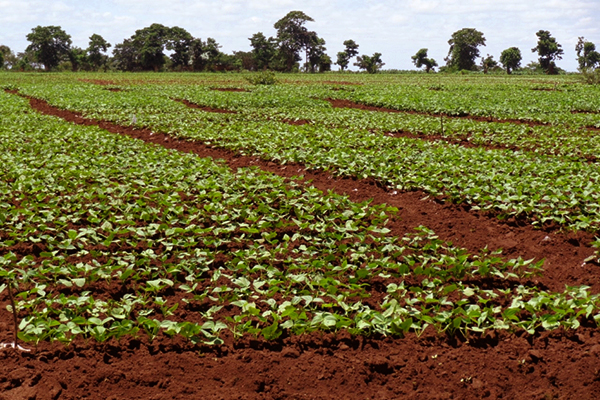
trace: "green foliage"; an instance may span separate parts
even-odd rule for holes
[[[168,34],[168,39],[165,45],[166,49],[172,51],[170,57],[172,64],[172,68],[176,70],[185,70],[189,69],[192,55],[190,50],[191,44],[194,38],[189,32],[182,28],[176,26],[171,28]]]
[[[137,48],[131,39],[125,39],[122,43],[116,44],[113,50],[113,56],[112,61],[113,65],[117,70],[128,71],[136,71],[141,69],[139,61],[139,56]]]
[[[350,57],[349,56],[347,52],[343,51],[337,53],[337,60],[335,64],[339,66],[341,71],[345,70],[349,64]]]
[[[557,69],[554,60],[561,59],[563,54],[562,46],[556,42],[556,38],[552,37],[549,31],[540,30],[535,34],[538,38],[538,42],[536,47],[532,48],[532,52],[537,52],[539,56],[539,63],[542,69],[548,74],[552,75],[557,73]]]
[[[358,55],[358,51],[359,45],[353,40],[349,39],[342,42],[345,47],[345,53],[348,55],[349,59],[354,57]]]
[[[326,43],[324,39],[320,38],[312,31],[310,36],[309,34],[309,41],[307,47],[307,63],[305,67],[305,70],[313,73],[317,71],[321,72],[331,71],[331,58],[324,52],[326,51],[325,44]]]
[[[27,40],[32,43],[27,47],[26,51],[32,53],[34,57],[34,61],[38,62],[44,65],[46,72],[56,67],[64,58],[68,56],[72,44],[71,37],[59,26],[38,26],[32,29],[32,32],[27,35]]]
[[[251,43],[252,51],[256,68],[258,70],[268,69],[274,67],[272,64],[277,53],[277,40],[272,37],[266,38],[262,32],[258,32],[249,39]]]
[[[600,69],[581,69],[580,72],[582,80],[587,84],[594,85],[600,85]]]
[[[273,25],[277,32],[277,39],[280,47],[279,52],[285,60],[286,70],[288,72],[292,71],[295,63],[301,60],[299,53],[303,49],[308,50],[314,40],[316,33],[310,31],[303,25],[307,22],[313,22],[313,19],[301,11],[291,11]]]
[[[70,50],[68,55],[71,66],[72,72],[76,72],[80,70],[90,70],[89,59],[86,50],[82,49],[78,47],[74,46]]]
[[[507,74],[511,74],[513,70],[519,68],[522,58],[521,51],[516,47],[512,47],[507,49],[502,52],[500,58],[500,62],[506,70]]]
[[[278,83],[275,73],[272,71],[263,71],[247,76],[246,79],[248,82],[254,85],[273,85]]]
[[[354,42],[354,41],[350,39],[343,42],[344,46],[345,46],[345,50],[337,53],[337,59],[336,63],[339,67],[342,72],[348,66],[350,59],[358,55],[358,51],[359,45]]]
[[[17,58],[15,56],[9,47],[5,45],[0,45],[0,69],[8,69],[13,67]]]
[[[596,47],[594,43],[587,41],[582,37],[579,37],[578,42],[576,46],[577,58],[580,70],[587,70],[596,68],[600,63],[600,53],[596,51]]]
[[[479,57],[479,46],[485,46],[485,42],[486,40],[482,32],[472,28],[465,28],[453,33],[451,38],[448,42],[450,47],[447,59],[446,57],[447,65],[450,67],[457,70],[474,70],[476,66],[475,60]]]
[[[491,70],[497,69],[498,67],[498,63],[494,60],[492,56],[488,54],[487,57],[482,57],[481,65],[482,71],[486,74]]]
[[[161,24],[154,23],[148,27],[136,31],[131,38],[132,45],[136,49],[138,62],[143,70],[154,70],[155,72],[161,69],[165,63],[165,57],[164,50],[170,35],[169,28]]]
[[[90,65],[92,69],[97,71],[106,65],[108,58],[104,53],[111,47],[111,44],[106,41],[103,37],[97,34],[92,34],[89,39],[89,45],[87,49],[87,54]]]
[[[438,66],[437,62],[433,59],[429,59],[427,54],[428,50],[427,48],[420,49],[414,56],[410,57],[413,61],[413,64],[418,68],[425,67],[426,72],[429,73],[434,67]]]
[[[377,73],[385,63],[382,62],[381,57],[381,53],[374,53],[372,56],[364,55],[357,57],[357,62],[353,64],[358,67],[367,71],[368,73],[373,74]]]

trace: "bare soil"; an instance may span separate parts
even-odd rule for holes
[[[236,111],[217,108],[215,108],[207,106],[201,106],[184,99],[172,99],[174,100],[182,103],[191,108],[199,109],[203,111],[209,112],[220,113],[228,113],[233,114],[237,113]]]
[[[446,118],[458,118],[467,119],[484,122],[492,122],[505,123],[522,124],[531,126],[550,125],[550,124],[542,122],[530,121],[515,119],[499,119],[491,117],[484,117],[465,114],[459,115],[451,115],[440,113],[435,113],[421,112],[410,110],[399,110],[382,107],[371,106],[354,102],[349,100],[327,98],[329,99],[323,99],[327,101],[335,108],[350,108],[373,111],[395,113],[403,113],[434,116],[438,117],[442,116]]]
[[[68,347],[58,343],[42,342],[29,353],[0,349],[0,399],[179,399],[200,398],[279,399],[363,399],[367,398],[450,399],[500,398],[515,399],[591,399],[600,396],[600,333],[592,323],[575,331],[558,330],[530,335],[522,333],[491,332],[482,338],[447,337],[428,330],[420,337],[410,333],[406,338],[352,337],[344,331],[333,334],[318,333],[281,338],[270,343],[247,336],[237,341],[227,337],[224,345],[211,348],[193,345],[180,338],[159,338],[150,343],[144,336],[100,343],[77,340]],[[484,215],[417,191],[404,193],[391,191],[374,181],[335,177],[327,172],[308,170],[302,165],[281,165],[254,157],[244,157],[229,151],[177,139],[145,129],[133,129],[108,122],[87,119],[75,113],[53,107],[41,100],[30,99],[31,107],[43,113],[57,116],[77,124],[96,125],[113,133],[124,134],[169,148],[224,160],[232,168],[255,166],[288,178],[299,175],[317,188],[348,195],[354,202],[371,199],[374,204],[388,204],[398,208],[398,215],[389,222],[393,235],[401,235],[419,225],[430,227],[442,238],[475,252],[487,245],[491,249],[503,248],[505,257],[546,258],[544,276],[533,280],[540,287],[560,291],[567,285],[589,285],[595,293],[600,292],[600,266],[582,263],[593,251],[589,244],[593,236],[584,232],[564,233],[549,225],[545,230],[534,230],[524,221],[514,220],[501,222],[491,215]],[[5,307],[0,307],[0,342],[11,341],[12,319]],[[8,297],[2,293],[0,302],[7,305]]]
[[[210,89],[216,91],[231,92],[250,92],[249,90],[241,88],[212,88]]]

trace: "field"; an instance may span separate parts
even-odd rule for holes
[[[245,74],[28,74],[0,73],[0,343],[0,399],[118,399],[257,398],[273,399],[384,398],[444,399],[483,398],[572,399],[595,398],[600,392],[600,172],[600,88],[581,83],[577,77],[392,74],[277,75],[278,85],[252,85]],[[14,349],[13,296],[20,350]]]

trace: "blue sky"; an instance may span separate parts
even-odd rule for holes
[[[536,46],[536,32],[541,29],[549,31],[564,48],[564,58],[556,63],[561,67],[574,72],[577,67],[575,46],[580,35],[600,46],[600,1],[590,0],[401,0],[397,1],[385,0],[305,0],[301,2],[290,0],[88,0],[84,1],[66,0],[0,0],[0,43],[8,46],[15,52],[23,51],[28,44],[25,36],[37,25],[59,25],[72,37],[74,46],[87,47],[90,35],[97,33],[114,45],[131,36],[136,30],[154,23],[181,27],[189,31],[193,36],[202,38],[213,37],[222,45],[222,51],[250,50],[248,37],[259,31],[268,36],[275,36],[273,24],[291,10],[301,10],[314,19],[307,27],[315,31],[326,40],[327,52],[335,62],[336,52],[343,50],[343,40],[354,39],[359,45],[360,54],[382,53],[385,68],[414,69],[410,58],[421,48],[429,48],[429,55],[442,65],[448,52],[448,41],[453,32],[463,28],[474,28],[484,33],[487,45],[480,49],[482,56],[492,54],[497,61],[503,49],[514,46],[521,48],[524,65],[538,57],[530,49]]]

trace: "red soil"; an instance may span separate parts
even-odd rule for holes
[[[108,80],[92,79],[80,79],[80,81],[88,83],[90,83],[103,86],[110,85],[116,85],[117,83],[113,81]]]
[[[473,338],[468,342],[458,337],[445,337],[429,330],[420,338],[411,333],[404,339],[351,337],[345,332],[287,337],[270,343],[248,337],[236,341],[227,337],[224,345],[211,348],[194,346],[181,339],[160,338],[150,343],[143,337],[99,344],[92,341],[77,340],[68,347],[43,342],[31,353],[17,353],[12,350],[0,350],[0,399],[118,399],[153,399],[224,398],[257,399],[403,398],[420,399],[480,398],[543,399],[558,398],[571,399],[596,398],[600,392],[600,335],[597,328],[585,327],[575,331],[559,330],[532,335],[489,332],[485,338]],[[600,290],[600,273],[598,266],[582,263],[594,251],[588,244],[593,236],[583,233],[562,234],[554,230],[534,230],[521,221],[499,222],[495,219],[417,192],[401,193],[390,192],[372,181],[336,178],[325,172],[307,170],[301,165],[280,165],[254,157],[244,157],[228,151],[176,139],[144,129],[137,130],[103,121],[93,121],[69,111],[59,110],[40,100],[31,99],[32,108],[46,114],[55,115],[78,124],[97,125],[113,133],[124,134],[180,151],[224,159],[232,169],[253,165],[286,177],[301,174],[317,188],[348,194],[353,201],[372,199],[375,204],[387,203],[399,209],[398,216],[389,222],[393,235],[401,235],[419,225],[429,226],[442,238],[475,252],[487,245],[491,249],[503,248],[506,257],[546,258],[544,277],[536,278],[538,286],[560,291],[567,285],[588,284],[596,294]],[[10,314],[3,306],[0,310],[0,341],[9,342],[12,328]],[[0,301],[5,305],[8,299],[5,292],[0,295]]]
[[[209,112],[220,113],[229,113],[233,114],[238,113],[235,111],[222,109],[210,107],[208,106],[201,106],[184,99],[174,99],[174,100],[182,103],[191,108],[199,109],[203,111]]]
[[[241,88],[212,88],[211,90],[217,91],[230,92],[249,92],[249,90]]]
[[[403,113],[434,116],[437,117],[443,116],[447,118],[456,118],[469,119],[477,121],[488,122],[510,123],[517,124],[523,124],[531,126],[549,125],[548,123],[531,121],[527,121],[515,119],[499,119],[491,117],[485,117],[469,115],[453,115],[434,113],[412,111],[410,110],[398,110],[382,107],[370,106],[354,102],[349,100],[337,99],[330,99],[323,99],[327,101],[335,108],[350,108],[373,111],[395,113]]]

